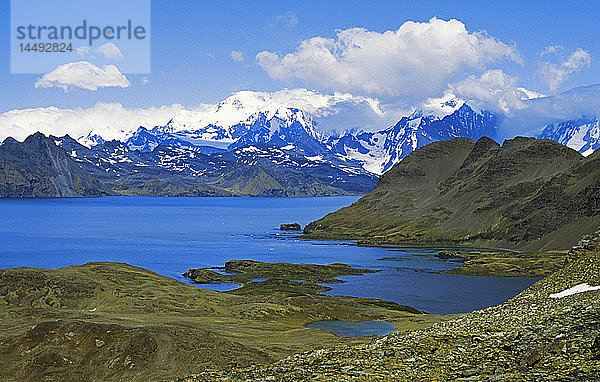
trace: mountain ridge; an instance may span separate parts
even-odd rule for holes
[[[41,133],[37,133],[30,136],[22,143],[12,140],[5,140],[0,147],[0,195],[6,196],[21,197],[51,196],[56,197],[101,196],[108,194],[96,179],[84,171],[68,156],[66,151],[59,148]]]
[[[466,138],[435,142],[413,152],[381,177],[375,189],[352,205],[337,211],[309,224],[305,229],[306,238],[330,238],[353,239],[365,244],[416,245],[470,245],[522,250],[565,249],[574,244],[580,236],[591,232],[600,225],[600,203],[596,195],[600,190],[599,158],[597,154],[586,158],[574,150],[550,140],[520,137],[507,141],[501,146],[486,137],[474,142]]]
[[[172,120],[163,127],[157,126],[150,130],[141,127],[125,141],[130,148],[150,151],[160,144],[189,148],[200,145],[225,147],[230,150],[240,147],[264,143],[271,144],[279,148],[292,147],[301,153],[309,156],[322,155],[333,157],[346,162],[353,163],[374,174],[380,175],[407,155],[412,151],[431,142],[462,136],[477,139],[485,135],[497,137],[497,129],[501,121],[499,116],[488,111],[476,111],[464,102],[452,112],[440,117],[418,111],[407,117],[402,117],[397,123],[381,131],[373,132],[358,131],[328,136],[319,132],[316,123],[310,115],[301,109],[290,107],[283,107],[261,110],[251,114],[246,119],[235,124],[220,126],[212,124],[192,129],[188,124],[184,124],[187,130],[175,127],[176,123]]]
[[[0,196],[10,197],[29,196],[92,196],[115,195],[144,196],[324,196],[362,194],[374,187],[376,177],[358,168],[345,166],[342,162],[334,165],[317,157],[306,157],[292,150],[282,150],[267,144],[248,146],[226,152],[218,151],[206,154],[196,147],[173,147],[160,144],[150,151],[131,150],[121,141],[106,141],[92,148],[85,147],[67,135],[62,137],[46,136],[38,132],[23,142],[7,139],[0,147],[0,167],[3,176],[0,180]]]

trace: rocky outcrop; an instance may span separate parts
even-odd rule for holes
[[[301,231],[302,229],[301,225],[298,223],[285,223],[280,225],[280,230],[285,231]]]

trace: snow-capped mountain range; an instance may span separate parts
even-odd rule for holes
[[[314,105],[302,101],[302,97],[298,98],[297,107],[287,99],[281,99],[273,93],[238,92],[215,105],[207,105],[175,111],[168,122],[163,125],[111,130],[109,134],[93,129],[86,134],[77,138],[78,143],[90,148],[102,145],[113,140],[120,141],[131,151],[150,152],[162,146],[194,153],[207,155],[223,153],[247,147],[273,147],[310,160],[316,159],[334,165],[380,175],[413,151],[432,142],[457,137],[465,137],[476,140],[483,136],[499,139],[498,129],[504,117],[488,111],[475,109],[462,100],[450,97],[437,100],[431,105],[399,119],[397,123],[378,131],[346,131],[342,133],[325,134],[317,127],[318,115]],[[554,140],[573,148],[586,155],[600,147],[600,132],[598,118],[585,118],[576,120],[548,124],[540,137]]]
[[[485,110],[476,110],[460,99],[444,100],[442,111],[427,113],[420,110],[400,119],[396,124],[379,131],[347,131],[340,134],[328,135],[321,133],[314,118],[306,111],[258,96],[253,92],[239,92],[217,104],[213,109],[196,112],[187,111],[178,113],[164,125],[151,128],[139,127],[135,132],[126,134],[121,139],[131,150],[151,151],[160,145],[185,149],[206,154],[221,152],[254,145],[263,144],[294,151],[309,158],[319,156],[328,161],[344,161],[351,167],[360,168],[376,175],[380,175],[413,151],[432,142],[457,137],[465,137],[476,140],[485,135],[498,140],[498,130],[503,118],[499,115]],[[547,125],[540,137],[554,140],[587,155],[600,147],[598,118],[586,118]],[[77,140],[88,147],[102,143],[105,139],[92,133]]]
[[[550,139],[577,150],[585,156],[589,155],[600,147],[600,118],[584,118],[553,124],[548,124],[540,135],[540,138]]]
[[[205,153],[264,144],[295,151],[307,157],[320,156],[327,161],[342,161],[353,167],[361,168],[379,176],[414,150],[432,142],[460,136],[477,139],[484,135],[496,138],[500,117],[487,111],[476,111],[466,104],[457,100],[448,103],[449,114],[440,116],[426,115],[421,111],[417,111],[388,128],[375,132],[347,132],[337,135],[327,135],[320,132],[314,119],[310,114],[302,110],[275,103],[263,105],[257,110],[245,104],[243,94],[237,94],[219,103],[212,114],[203,113],[199,117],[192,114],[176,116],[165,125],[151,128],[141,127],[123,141],[131,150],[151,151],[160,145],[189,149]],[[87,136],[82,143],[89,143]]]
[[[367,171],[377,174],[382,174],[411,152],[423,146],[433,142],[458,137],[465,137],[476,140],[484,136],[497,138],[497,130],[500,120],[495,114],[486,111],[476,112],[465,103],[450,114],[440,118],[430,115],[425,115],[420,111],[402,119],[394,125],[384,130],[376,132],[360,132],[356,134],[347,134],[340,137],[330,137],[326,142],[328,147],[334,154],[359,161]]]

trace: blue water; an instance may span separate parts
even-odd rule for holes
[[[120,261],[152,270],[160,274],[188,282],[180,275],[191,267],[221,266],[229,259],[327,264],[336,262],[382,270],[378,273],[343,277],[346,283],[331,284],[333,290],[328,294],[378,298],[412,306],[431,313],[453,313],[470,311],[500,303],[517,294],[536,280],[532,278],[504,278],[452,276],[435,273],[453,267],[456,263],[434,257],[431,251],[359,247],[339,242],[317,242],[294,239],[292,233],[282,233],[277,229],[281,223],[297,222],[303,225],[356,201],[358,197],[300,198],[182,198],[109,197],[103,198],[53,199],[0,199],[0,268],[23,266],[55,268],[95,261]],[[210,288],[221,290],[231,289],[234,285],[220,284]],[[376,260],[383,257],[397,257],[395,261]]]
[[[330,332],[340,337],[352,337],[376,335],[386,335],[395,332],[394,324],[383,321],[362,321],[356,322],[336,320],[320,320],[308,323],[305,327],[312,329],[317,329]]]

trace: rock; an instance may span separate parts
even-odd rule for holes
[[[600,359],[600,336],[596,336],[596,337],[593,342],[591,347],[591,351],[594,358],[595,359]]]
[[[302,229],[301,225],[298,223],[286,223],[280,225],[280,230],[285,231],[301,231]]]
[[[524,366],[532,367],[533,366],[541,360],[544,351],[544,347],[539,347],[529,352],[525,359],[520,363]]]
[[[441,259],[463,259],[464,261],[465,257],[460,255],[462,254],[461,253],[456,251],[439,251],[435,256]]]

